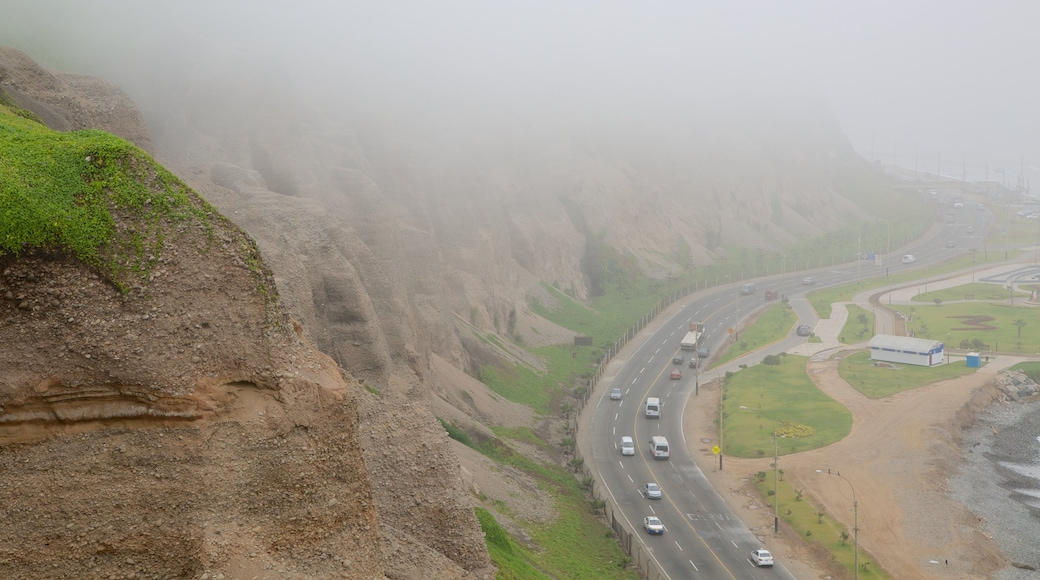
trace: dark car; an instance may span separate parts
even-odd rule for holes
[[[691,357],[687,364],[688,368],[700,368],[702,365],[701,361],[696,358]]]
[[[710,349],[707,347],[700,347],[697,351],[697,356],[700,358],[708,358],[710,354]]]
[[[672,360],[673,364],[678,364],[680,365],[684,363],[684,357],[682,354],[678,354]]]
[[[811,327],[807,324],[802,324],[797,327],[797,332],[796,330],[798,336],[809,336],[813,333]]]

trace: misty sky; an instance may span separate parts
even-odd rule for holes
[[[140,0],[0,0],[0,42],[17,46],[50,65],[101,75],[131,91],[150,75],[163,80],[215,52],[248,54],[281,62],[306,87],[319,88],[328,99],[340,94],[393,107],[437,106],[467,110],[524,110],[560,114],[593,109],[608,117],[639,109],[699,112],[773,102],[825,102],[861,154],[912,168],[916,160],[921,171],[934,171],[941,154],[943,173],[959,177],[962,169],[981,178],[986,166],[1016,174],[1020,163],[1040,168],[1039,74],[1031,65],[1040,51],[1040,3],[1024,1],[760,1],[546,2],[455,1],[281,2],[202,0],[167,2]]]

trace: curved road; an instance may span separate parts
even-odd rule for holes
[[[898,255],[885,266],[862,262],[790,276],[775,276],[756,280],[757,293],[740,297],[737,284],[715,288],[686,297],[687,302],[654,330],[641,332],[650,336],[632,352],[633,341],[613,362],[622,364],[615,374],[604,378],[596,392],[599,398],[591,414],[591,424],[581,427],[588,436],[587,454],[626,529],[634,532],[632,554],[650,577],[679,578],[700,577],[718,579],[794,578],[779,560],[773,569],[754,567],[749,558],[751,551],[764,546],[739,518],[735,517],[695,463],[682,430],[682,412],[690,398],[697,396],[700,380],[695,369],[673,364],[673,356],[682,353],[687,360],[697,353],[679,350],[679,343],[693,321],[705,323],[705,338],[701,341],[714,351],[730,336],[728,331],[765,304],[762,294],[771,288],[788,297],[800,323],[815,325],[818,316],[804,298],[804,292],[815,287],[800,284],[804,275],[811,275],[820,287],[884,275],[944,260],[977,247],[975,237],[981,237],[994,220],[991,214],[970,209],[950,211],[938,206],[943,215],[952,215],[921,240],[900,250],[915,255],[915,263],[903,264]],[[664,435],[670,443],[670,460],[654,460],[648,445],[653,435]],[[667,528],[662,536],[650,536],[643,530],[643,517],[656,514]],[[771,352],[790,351],[807,340],[793,335],[767,348]],[[644,407],[646,397],[659,397],[662,403],[660,419],[645,418]],[[657,482],[664,491],[660,500],[646,499],[641,491],[646,482]],[[633,436],[636,444],[636,456],[620,456],[620,437]],[[607,394],[612,387],[622,387],[623,399],[610,401]],[[673,381],[668,375],[676,366],[683,371],[683,379]],[[709,372],[713,377],[737,365],[732,363]]]

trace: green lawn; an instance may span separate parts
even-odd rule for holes
[[[907,327],[915,332],[916,337],[943,341],[955,348],[975,350],[982,352],[996,351],[1020,353],[1040,353],[1040,318],[1036,309],[1032,307],[982,302],[963,302],[938,305],[892,306],[908,317]],[[1015,325],[1016,321],[1022,324],[1021,328]]]
[[[984,301],[1005,301],[1009,299],[1009,293],[1001,284],[976,282],[950,288],[921,293],[914,296],[911,300],[917,302],[934,303],[935,298],[945,302],[969,300]],[[1029,292],[1015,291],[1014,297],[1029,297]]]
[[[849,312],[849,317],[841,332],[840,337],[841,342],[847,344],[852,344],[870,340],[874,336],[875,322],[875,317],[873,313],[854,304],[845,305]]]
[[[870,357],[870,352],[860,352],[842,359],[839,365],[839,374],[853,387],[871,399],[879,399],[900,392],[913,389],[933,383],[966,375],[977,369],[967,367],[962,361],[930,367],[905,364],[885,363],[892,366],[876,367]]]
[[[777,302],[764,310],[750,326],[741,331],[739,342],[729,343],[729,347],[716,359],[714,366],[720,365],[755,350],[784,338],[795,324],[796,320],[792,307],[787,303]]]
[[[777,366],[759,364],[730,375],[725,381],[723,400],[724,452],[728,455],[743,457],[759,457],[773,454],[772,432],[777,431],[790,436],[781,438],[781,453],[793,453],[822,447],[838,441],[850,433],[852,417],[847,409],[817,389],[805,372],[806,357],[787,355],[780,358],[781,364]]]

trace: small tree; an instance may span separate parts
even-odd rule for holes
[[[940,298],[934,298],[932,302],[938,306],[941,305],[942,301],[942,299]]]
[[[1021,337],[1021,333],[1022,327],[1028,324],[1024,319],[1020,318],[1016,318],[1012,323],[1013,325],[1017,327],[1017,332],[1019,340]]]
[[[840,542],[842,546],[845,546],[849,537],[849,535],[847,531],[843,530],[840,535]]]
[[[817,511],[815,515],[817,516],[818,520],[818,524],[822,524],[822,519],[825,514],[825,513],[821,511]]]
[[[776,366],[780,365],[781,361],[780,357],[776,355],[767,355],[762,359],[762,364],[769,366]]]

